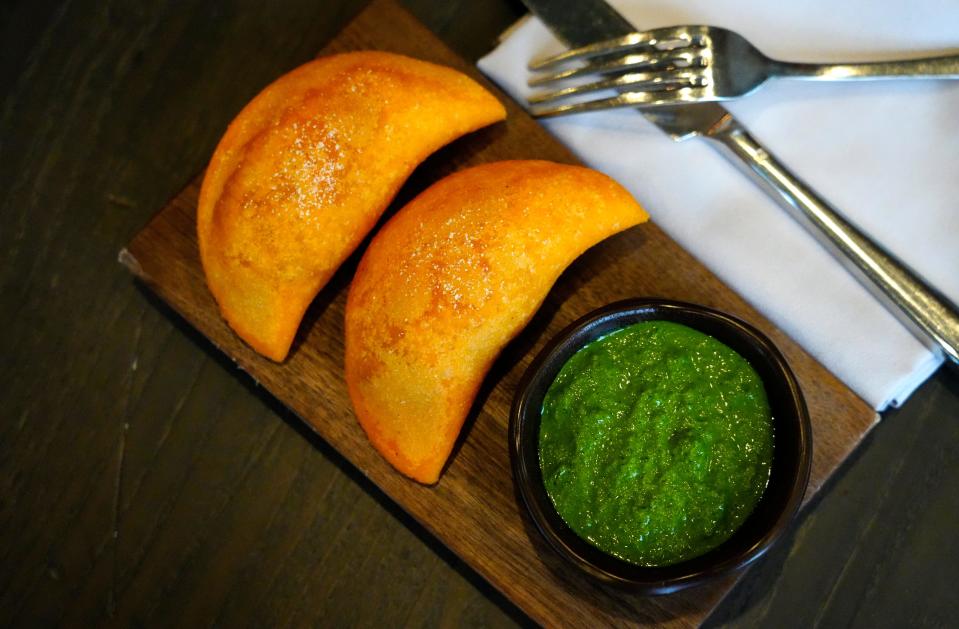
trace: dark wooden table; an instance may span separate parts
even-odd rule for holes
[[[363,5],[361,1],[214,2],[195,0],[156,2],[24,0],[0,5],[0,190],[0,356],[0,626],[89,625],[326,625],[503,626],[528,622],[518,610],[463,565],[174,314],[136,284],[116,260],[117,252],[162,204],[202,169],[225,125],[245,102],[272,78],[308,59]],[[959,377],[942,370],[900,410],[891,412],[803,515],[789,538],[749,572],[709,622],[747,626],[856,626],[955,625],[959,616],[959,540]],[[524,9],[508,0],[407,1],[407,7],[465,58],[475,60]]]

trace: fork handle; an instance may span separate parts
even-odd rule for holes
[[[893,313],[899,317],[918,338],[930,338],[953,363],[959,364],[959,309],[946,298],[927,285],[905,266],[845,219],[823,199],[779,161],[728,114],[707,136],[732,161],[769,193],[800,223],[805,227]]]
[[[862,80],[920,78],[959,78],[959,54],[906,60],[842,64],[813,64],[773,61],[770,70],[770,76],[779,76],[793,78],[815,80]]]

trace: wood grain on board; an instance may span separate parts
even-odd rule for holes
[[[372,449],[353,416],[342,375],[343,347],[342,322],[346,291],[358,258],[354,254],[312,304],[288,361],[280,366],[259,356],[243,344],[223,322],[206,287],[198,257],[195,230],[195,211],[200,180],[198,176],[135,237],[120,258],[135,274],[417,520],[534,619],[548,625],[664,623],[679,626],[697,625],[729,590],[736,578],[666,597],[644,598],[593,583],[568,567],[548,549],[529,524],[514,493],[509,466],[506,435],[509,408],[518,378],[542,345],[565,325],[592,309],[615,300],[643,295],[698,302],[737,315],[766,332],[784,352],[800,381],[811,412],[814,431],[814,456],[808,500],[876,422],[876,413],[833,376],[650,222],[621,234],[588,251],[564,273],[527,329],[505,350],[488,377],[447,468],[436,487],[423,487],[399,475]],[[503,159],[534,158],[573,163],[577,160],[504,95],[490,86],[509,108],[507,121],[460,139],[428,159],[409,179],[386,216],[440,177],[467,166]],[[455,67],[490,85],[475,70],[453,54],[423,26],[390,0],[376,0],[338,35],[320,54],[360,49],[389,50]]]

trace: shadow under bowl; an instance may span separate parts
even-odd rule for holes
[[[764,554],[784,532],[799,508],[808,482],[812,450],[811,426],[806,405],[796,379],[781,354],[766,336],[741,320],[702,306],[668,300],[636,299],[614,303],[589,313],[563,330],[539,353],[526,372],[517,391],[511,411],[509,430],[511,465],[516,486],[537,529],[557,553],[593,578],[647,595],[666,594],[710,581],[743,568]],[[774,451],[769,483],[752,513],[729,539],[705,554],[671,565],[651,568],[630,563],[602,551],[577,535],[558,514],[545,488],[539,462],[539,431],[543,399],[561,368],[583,346],[614,331],[638,322],[656,320],[680,323],[717,339],[745,358],[761,377],[770,404],[774,433]]]

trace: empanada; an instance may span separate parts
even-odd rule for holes
[[[648,216],[627,191],[609,177],[586,168],[541,161],[506,161],[470,168],[437,182],[399,211],[376,235],[361,261],[349,291],[346,312],[346,380],[357,417],[375,448],[400,472],[427,485],[437,481],[483,379],[498,353],[529,321],[562,271],[581,253],[602,239],[646,220]]]
[[[215,151],[204,179],[196,216],[201,258],[209,287],[229,325],[254,349],[277,362],[285,358],[308,304],[374,225],[412,170],[428,155],[459,136],[506,117],[504,107],[493,95],[464,74],[449,68],[390,53],[369,51],[328,56],[305,64],[278,79],[254,98],[232,122]]]

